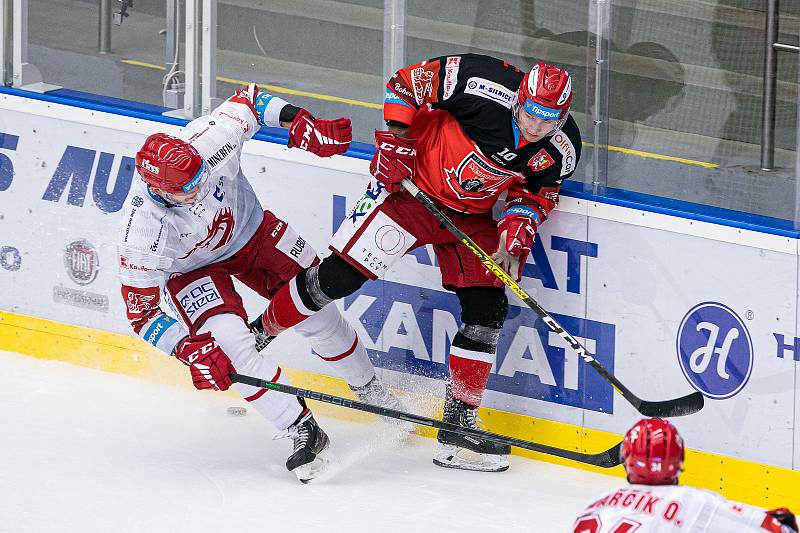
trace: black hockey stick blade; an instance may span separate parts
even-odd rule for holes
[[[434,204],[432,200],[409,179],[403,179],[402,184],[403,188],[420,202],[452,235],[473,252],[486,268],[498,278],[544,321],[551,331],[556,333],[589,365],[643,415],[649,417],[670,417],[687,415],[700,410],[705,405],[701,393],[694,393],[681,398],[653,402],[643,400],[634,394],[612,374],[573,336],[540,305],[483,250],[465,233],[453,223],[447,215]]]
[[[484,431],[456,425],[414,414],[364,403],[337,396],[278,383],[236,373],[230,373],[229,377],[233,382],[241,383],[336,405],[346,408],[369,412],[377,415],[401,420],[424,426],[440,429],[460,434],[555,456],[603,468],[611,468],[622,463],[619,454],[621,443],[617,444],[608,450],[594,454],[583,453],[564,449]]]
[[[704,405],[704,396],[698,391],[682,397],[670,400],[660,401],[648,401],[640,400],[638,405],[634,404],[637,410],[646,417],[652,417],[665,418],[683,416],[694,413],[702,409]]]

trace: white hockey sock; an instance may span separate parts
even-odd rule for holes
[[[211,332],[218,344],[231,360],[237,373],[288,384],[287,380],[274,360],[268,356],[256,351],[254,336],[240,317],[231,313],[210,316],[200,329],[198,333]],[[249,385],[236,383],[234,387],[255,409],[279,430],[285,429],[295,421],[303,409],[294,396]]]
[[[366,349],[353,328],[345,319],[334,304],[329,304],[319,311],[295,327],[295,330],[308,339],[315,353],[338,375],[346,380],[348,384],[354,387],[360,387],[368,383],[375,375],[375,370],[367,354]]]
[[[283,430],[289,427],[299,416],[303,412],[303,408],[296,398],[292,395],[260,388],[249,397],[246,393],[255,388],[240,384],[235,384],[236,388],[257,411],[274,425],[276,429]],[[282,372],[276,378],[272,377],[271,381],[285,384],[289,384],[288,380]]]

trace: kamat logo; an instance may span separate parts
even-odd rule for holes
[[[677,352],[682,371],[694,388],[708,397],[716,399],[724,399],[732,397],[743,389],[750,377],[753,366],[753,345],[749,332],[740,317],[727,306],[714,302],[704,302],[691,309],[683,319],[678,331],[677,342]]]
[[[450,293],[383,280],[364,285],[362,289],[343,300],[343,314],[356,330],[376,367],[437,379],[447,379],[450,341],[459,330],[460,307],[456,295]],[[613,388],[580,357],[576,357],[559,336],[551,332],[546,324],[530,309],[513,306],[498,341],[497,354],[488,381],[487,388],[504,394],[610,414],[614,413]],[[613,372],[615,357],[615,325],[591,320],[583,316],[578,317],[556,314],[555,318],[569,331],[579,331],[601,364]]]

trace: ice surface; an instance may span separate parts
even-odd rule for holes
[[[164,532],[177,533],[272,531],[305,532],[491,531],[568,532],[576,514],[596,495],[624,484],[623,480],[512,456],[508,473],[479,473],[437,468],[431,462],[435,441],[416,436],[403,440],[395,430],[377,421],[367,424],[320,416],[319,422],[332,438],[333,466],[327,476],[304,486],[283,465],[292,445],[289,439],[273,441],[274,430],[251,408],[245,417],[228,416],[227,407],[246,403],[221,394],[159,384],[7,352],[0,352],[0,416],[0,533],[25,533],[29,532],[90,533]]]

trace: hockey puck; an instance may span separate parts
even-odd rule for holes
[[[227,408],[227,414],[230,416],[237,417],[241,417],[247,415],[247,411],[245,407],[232,406]]]

